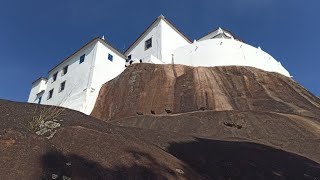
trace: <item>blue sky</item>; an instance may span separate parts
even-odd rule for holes
[[[196,0],[165,0],[161,1],[145,0],[118,0],[114,1],[106,0],[58,0],[54,1],[42,0],[2,0],[0,6],[0,99],[7,99],[17,101],[26,101],[30,90],[32,81],[41,76],[46,76],[50,69],[94,37],[105,35],[107,41],[120,50],[127,48],[155,18],[162,14],[172,22],[191,39],[196,39],[217,27],[221,26],[231,31],[249,44],[256,46],[260,46],[283,64],[299,83],[316,95],[320,97],[320,44],[320,19],[320,0]]]

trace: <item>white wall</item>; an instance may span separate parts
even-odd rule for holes
[[[91,113],[93,109],[100,90],[103,84],[111,80],[120,74],[125,68],[125,59],[109,49],[109,48],[102,43],[98,41],[97,48],[96,57],[94,61],[92,81],[90,82],[90,86],[88,89],[87,94],[87,98],[85,102],[85,106],[83,110],[84,113],[89,114]],[[109,52],[113,57],[113,61],[108,60],[108,56]]]
[[[126,54],[124,54],[128,56],[130,55],[133,57],[130,59],[136,59],[140,60],[140,59],[144,60],[146,59],[150,59],[151,54],[152,55],[160,60],[162,59],[161,44],[161,23],[157,23],[152,27],[151,27],[145,36],[139,42],[139,43],[134,46],[130,51],[126,52]],[[146,50],[145,49],[145,41],[149,39],[150,38],[152,38],[152,47]]]
[[[49,73],[49,75],[47,87],[42,99],[42,104],[45,104],[61,106],[80,111],[84,110],[83,109],[90,81],[89,80],[92,76],[92,68],[96,51],[96,41],[94,41],[86,48],[81,50],[67,60],[65,61]],[[62,69],[68,64],[68,73],[62,76]],[[60,84],[65,81],[66,81],[65,89],[59,93],[60,88]],[[54,89],[53,95],[51,99],[48,99],[48,94],[51,89]],[[80,58],[85,53],[85,59],[83,63],[79,64]],[[59,73],[55,82],[53,82],[53,74],[57,72]]]
[[[174,53],[174,63],[192,66],[203,66],[207,67],[218,66],[228,66],[232,65],[239,66],[249,66],[258,68],[266,71],[273,72],[277,72],[286,76],[290,77],[289,72],[282,66],[280,62],[276,61],[272,56],[262,50],[238,41],[230,39],[211,39],[198,42],[192,44],[176,49]]]
[[[162,61],[168,64],[172,63],[172,55],[175,49],[176,49],[183,46],[189,45],[190,43],[178,33],[169,25],[163,20],[161,20],[161,28],[162,28],[161,32],[162,36],[161,35],[162,57]]]
[[[163,63],[168,64],[172,62],[172,55],[175,49],[179,47],[184,46],[190,43],[185,39],[170,26],[167,22],[162,19],[160,19],[158,23],[154,24],[149,30],[145,36],[139,42],[139,43],[134,46],[130,51],[126,52],[126,55],[132,55],[132,60],[138,60],[142,59],[144,63],[145,62],[150,62],[150,58],[157,58],[162,65]],[[152,36],[152,47],[146,50],[145,49],[145,41],[151,38]]]
[[[35,82],[29,96],[29,102],[37,103],[38,101],[36,94],[42,90],[46,90],[42,96],[41,104],[55,105],[70,108],[82,112],[86,114],[90,114],[94,106],[100,89],[103,84],[119,75],[125,68],[125,61],[124,56],[121,56],[110,49],[101,39],[97,39],[69,58],[50,71],[47,84],[42,83],[45,81]],[[65,89],[60,92],[60,84],[65,81],[66,82]],[[68,65],[68,73],[62,76],[63,68]],[[49,90],[54,89],[52,98],[48,100]],[[86,55],[83,63],[79,64],[80,58],[84,54]],[[57,79],[53,83],[53,75],[58,71]],[[113,57],[112,63],[108,58],[109,52]]]
[[[47,84],[47,80],[41,78],[39,79],[32,84],[32,87],[29,95],[28,102],[31,103],[38,103],[39,99],[42,96],[38,96],[43,94],[38,94],[42,91],[46,90]]]

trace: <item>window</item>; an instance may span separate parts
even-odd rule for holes
[[[38,103],[39,104],[40,104],[42,99],[42,95],[40,98],[39,96]]]
[[[79,64],[83,63],[85,59],[85,54],[83,54],[80,58]]]
[[[61,76],[65,76],[63,75],[67,74],[68,69],[68,65],[63,68]]]
[[[59,92],[63,91],[65,88],[66,81],[65,81],[60,84],[60,88]]]
[[[48,95],[48,99],[51,99],[52,98],[54,89],[53,89],[51,90],[50,90]]]
[[[108,60],[113,61],[113,55],[109,54],[108,55]]]
[[[55,82],[56,81],[58,72],[55,72],[57,73],[53,74],[53,81],[51,82]]]
[[[151,38],[145,41],[145,50],[146,50],[152,47],[152,38]]]

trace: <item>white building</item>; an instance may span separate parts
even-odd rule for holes
[[[137,39],[123,54],[128,57],[129,60],[132,60],[146,62],[150,62],[160,64],[167,64],[172,63],[172,55],[175,49],[179,47],[185,46],[191,44],[191,41],[184,35],[171,23],[161,15],[140,35]]]
[[[103,39],[99,38],[95,38],[59,64],[49,71],[49,78],[40,78],[33,82],[28,102],[62,106],[90,114],[93,108],[100,89],[103,84],[119,75],[126,67],[132,63],[181,64],[191,66],[204,66],[208,67],[233,65],[234,66],[249,66],[272,72],[277,72],[286,76],[290,76],[289,72],[277,61],[270,55],[259,48],[256,48],[244,43],[230,32],[220,28],[210,33],[196,41],[192,42],[184,35],[171,23],[161,15],[149,26],[123,54],[111,46]]]
[[[111,46],[104,40],[99,38],[95,38],[59,64],[49,71],[49,79],[41,78],[33,82],[31,91],[29,97],[28,102],[33,103],[37,103],[61,106],[80,111],[87,114],[91,113],[101,87],[104,83],[112,79],[121,73],[125,68],[125,56]]]
[[[276,60],[270,55],[259,48],[261,47],[256,48],[245,43],[227,31],[220,28],[212,32],[189,45],[178,48],[174,51],[174,64],[181,64],[191,66],[202,66],[206,67],[223,66],[248,66],[258,68],[266,71],[273,72],[277,72],[286,76],[290,77],[289,72]]]

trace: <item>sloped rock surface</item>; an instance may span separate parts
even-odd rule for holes
[[[145,129],[149,129],[159,131],[166,131],[210,138],[227,140],[230,139],[244,139],[247,141],[263,144],[273,147],[300,154],[320,162],[320,123],[319,119],[308,118],[295,115],[291,115],[275,113],[255,111],[201,111],[174,115],[158,115],[154,116],[148,115],[142,117],[137,116],[119,119],[110,122],[119,126],[133,127],[137,127]]]
[[[0,179],[320,179],[320,120],[319,99],[310,93],[291,79],[275,73],[270,73],[247,67],[237,67],[195,68],[177,65],[136,64],[131,66],[121,75],[104,85],[100,92],[99,97],[92,115],[99,119],[66,109],[52,119],[47,119],[32,127],[39,127],[35,130],[29,127],[29,123],[44,112],[49,112],[57,108],[46,106],[0,100]],[[49,137],[36,135],[41,127],[53,127],[53,132]]]
[[[59,179],[67,178],[78,179],[188,179],[201,179],[203,176],[196,172],[186,164],[154,145],[142,139],[138,139],[134,134],[144,134],[139,130],[119,127],[109,124],[75,111],[67,110],[56,119],[63,120],[60,127],[52,138],[48,139],[42,136],[38,136],[35,131],[28,128],[28,124],[32,119],[32,117],[39,115],[42,109],[49,108],[49,106],[42,106],[23,103],[18,103],[0,100],[0,179],[52,179],[52,177]],[[147,133],[150,138],[157,137],[158,133]],[[181,174],[175,170],[180,169],[185,173]]]
[[[197,111],[201,109],[217,111],[235,110],[242,111],[246,111],[251,110],[256,111],[275,112],[298,115],[316,118],[320,117],[320,100],[302,87],[292,79],[276,73],[272,73],[249,67],[237,67],[233,66],[223,67],[191,67],[180,65],[135,64],[130,66],[119,76],[111,81],[106,83],[101,89],[94,109],[91,115],[99,119],[108,121],[114,119],[139,115],[158,114],[167,114],[168,109],[172,114],[176,114]]]
[[[193,179],[315,179],[320,177],[320,166],[313,154],[304,152],[299,155],[294,153],[275,148],[267,143],[255,143],[239,138],[218,138],[214,139],[206,137],[184,135],[162,130],[158,131],[116,126],[71,110],[66,110],[57,118],[61,124],[56,133],[51,139],[36,135],[34,131],[28,129],[28,122],[43,109],[50,107],[4,101],[0,100],[0,179],[87,179]]]
[[[172,144],[165,148],[177,157],[210,177],[225,179],[228,176],[221,176],[221,172],[229,173],[231,178],[238,179],[308,179],[319,178],[320,146],[320,100],[292,79],[276,73],[272,73],[249,67],[190,67],[179,65],[168,65],[136,64],[131,66],[118,77],[104,85],[101,90],[92,115],[102,120],[124,127],[135,127],[161,132],[165,134],[170,132],[204,138],[177,145],[179,152],[170,151]],[[283,159],[281,155],[274,159],[272,154],[269,158],[278,165],[267,162],[271,149],[267,150],[263,147],[257,147],[255,143],[301,155],[317,162],[311,166],[317,169],[302,168],[304,173],[298,171],[299,162],[294,165]],[[294,171],[289,172],[280,167],[290,165]],[[250,161],[250,156],[256,157],[259,153],[261,158]],[[223,167],[220,171],[215,168]],[[263,168],[263,164],[269,164]]]

